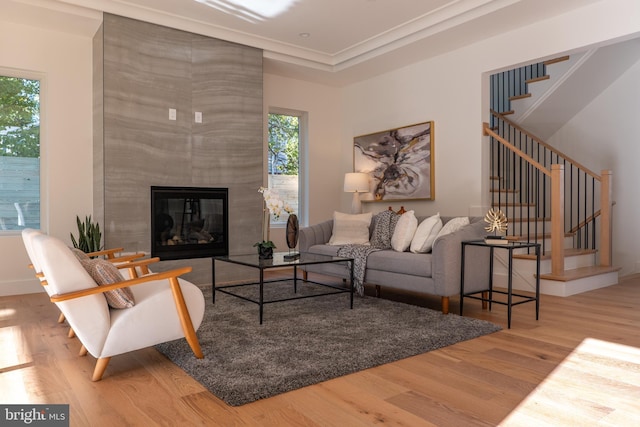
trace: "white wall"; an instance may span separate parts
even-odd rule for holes
[[[480,159],[486,157],[487,144],[481,133],[482,121],[488,121],[488,75],[495,70],[509,68],[612,39],[640,31],[640,2],[629,0],[611,0],[598,3],[561,16],[488,39],[466,47],[348,87],[343,91],[345,118],[342,130],[342,139],[344,158],[340,159],[344,171],[350,170],[352,159],[348,149],[352,144],[353,136],[429,120],[435,120],[435,201],[392,203],[395,209],[402,205],[424,215],[439,212],[444,215],[483,215],[488,203],[488,173]],[[375,203],[368,206],[370,210],[377,211],[388,208],[389,203]]]
[[[640,229],[637,225],[637,220],[640,216],[640,199],[638,195],[638,186],[640,179],[638,164],[640,157],[640,122],[637,117],[640,110],[640,61],[639,61],[553,135],[549,140],[550,144],[567,153],[572,153],[572,157],[597,173],[604,169],[612,169],[614,207],[613,254],[614,265],[622,266],[621,275],[625,275],[640,272]]]
[[[41,223],[44,230],[70,243],[69,233],[75,230],[75,215],[92,214],[92,95],[91,81],[92,71],[91,48],[91,38],[50,31],[8,22],[2,22],[0,17],[0,68],[29,71],[43,76],[43,85],[41,89],[42,111],[41,150],[41,185],[43,189],[42,206],[49,209]],[[42,290],[31,270],[27,269],[28,259],[19,234],[7,235],[3,233],[0,237],[0,295],[27,293]]]

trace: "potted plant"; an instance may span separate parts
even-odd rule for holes
[[[277,220],[284,211],[290,214],[294,211],[281,200],[278,194],[273,190],[265,187],[261,187],[257,190],[263,195],[263,211],[262,232],[263,240],[254,244],[254,247],[258,247],[258,254],[260,259],[271,259],[273,256],[273,251],[276,247],[269,237],[270,231],[270,218],[272,214]]]
[[[98,223],[93,223],[90,215],[86,217],[83,223],[78,216],[76,218],[78,230],[78,240],[74,237],[73,233],[70,233],[73,247],[81,250],[86,253],[101,251],[101,231]]]

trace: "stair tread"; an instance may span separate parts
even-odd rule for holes
[[[557,275],[551,273],[547,274],[541,274],[540,277],[542,279],[560,281],[566,282],[608,273],[619,271],[622,267],[610,266],[591,266],[587,267],[582,267],[575,269],[565,271]]]
[[[490,192],[494,192],[511,193],[519,193],[519,190],[513,189],[506,189],[498,188],[497,188],[490,189]]]
[[[516,218],[509,218],[509,222],[513,223],[516,222],[550,222],[552,218],[548,217],[539,217],[541,218],[533,217],[518,217]]]
[[[532,96],[531,93],[524,93],[526,94],[516,95],[509,97],[509,101],[512,101],[520,99],[528,98]]]
[[[542,233],[535,235],[534,234],[515,236],[507,236],[509,239],[517,241],[529,240],[534,241],[551,238],[551,232],[547,233],[542,234]],[[575,233],[567,232],[566,231],[564,237],[573,237]]]
[[[550,76],[548,75],[544,75],[538,77],[525,80],[525,83],[528,84],[534,83],[536,82],[550,79]]]
[[[545,66],[560,62],[566,61],[570,59],[569,55],[564,56],[560,57],[559,57],[548,60],[543,62],[543,63]]]
[[[496,203],[492,203],[492,207],[499,207],[503,206],[514,207],[533,207],[537,206],[533,203],[521,203],[513,202],[510,202],[506,203],[499,203],[501,204]]]
[[[576,256],[593,254],[597,252],[596,250],[592,249],[584,249],[568,248],[564,250],[564,257]],[[524,259],[535,260],[537,255],[533,254],[514,254],[513,257],[515,259]],[[551,251],[549,251],[541,255],[541,260],[551,259]]]

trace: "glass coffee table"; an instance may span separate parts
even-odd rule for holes
[[[213,281],[212,298],[214,305],[217,291],[228,294],[259,305],[259,323],[263,323],[263,308],[265,304],[344,293],[350,293],[350,308],[353,309],[353,296],[354,292],[353,277],[353,267],[354,259],[342,257],[305,253],[301,253],[298,259],[288,261],[284,259],[287,252],[274,253],[273,259],[265,260],[259,259],[257,254],[221,256],[213,257],[212,264],[212,277]],[[348,287],[308,280],[298,277],[298,267],[317,264],[325,264],[328,263],[345,263],[350,278]],[[215,262],[224,262],[259,269],[259,282],[244,283],[220,286],[216,286],[215,279]],[[265,300],[264,293],[265,285],[272,283],[293,281],[293,289],[296,296],[276,299]],[[293,267],[293,277],[265,280],[264,275],[266,269]],[[309,295],[298,295],[298,282],[312,284],[327,288],[326,292]],[[255,299],[233,291],[246,286],[259,286],[259,297]]]

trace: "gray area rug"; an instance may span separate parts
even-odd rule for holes
[[[217,292],[215,305],[211,301],[211,287],[204,289],[207,306],[203,322],[197,333],[205,358],[197,360],[184,339],[158,345],[157,349],[222,400],[233,406],[237,406],[337,377],[433,350],[500,330],[499,326],[486,321],[458,316],[454,314],[444,315],[438,311],[372,297],[354,297],[354,309],[350,310],[348,293],[264,305],[264,324],[259,326],[258,305]],[[292,284],[268,284],[265,290],[265,300],[294,294]],[[305,285],[298,293],[306,294],[323,292],[323,287]],[[257,286],[239,289],[257,299]]]

